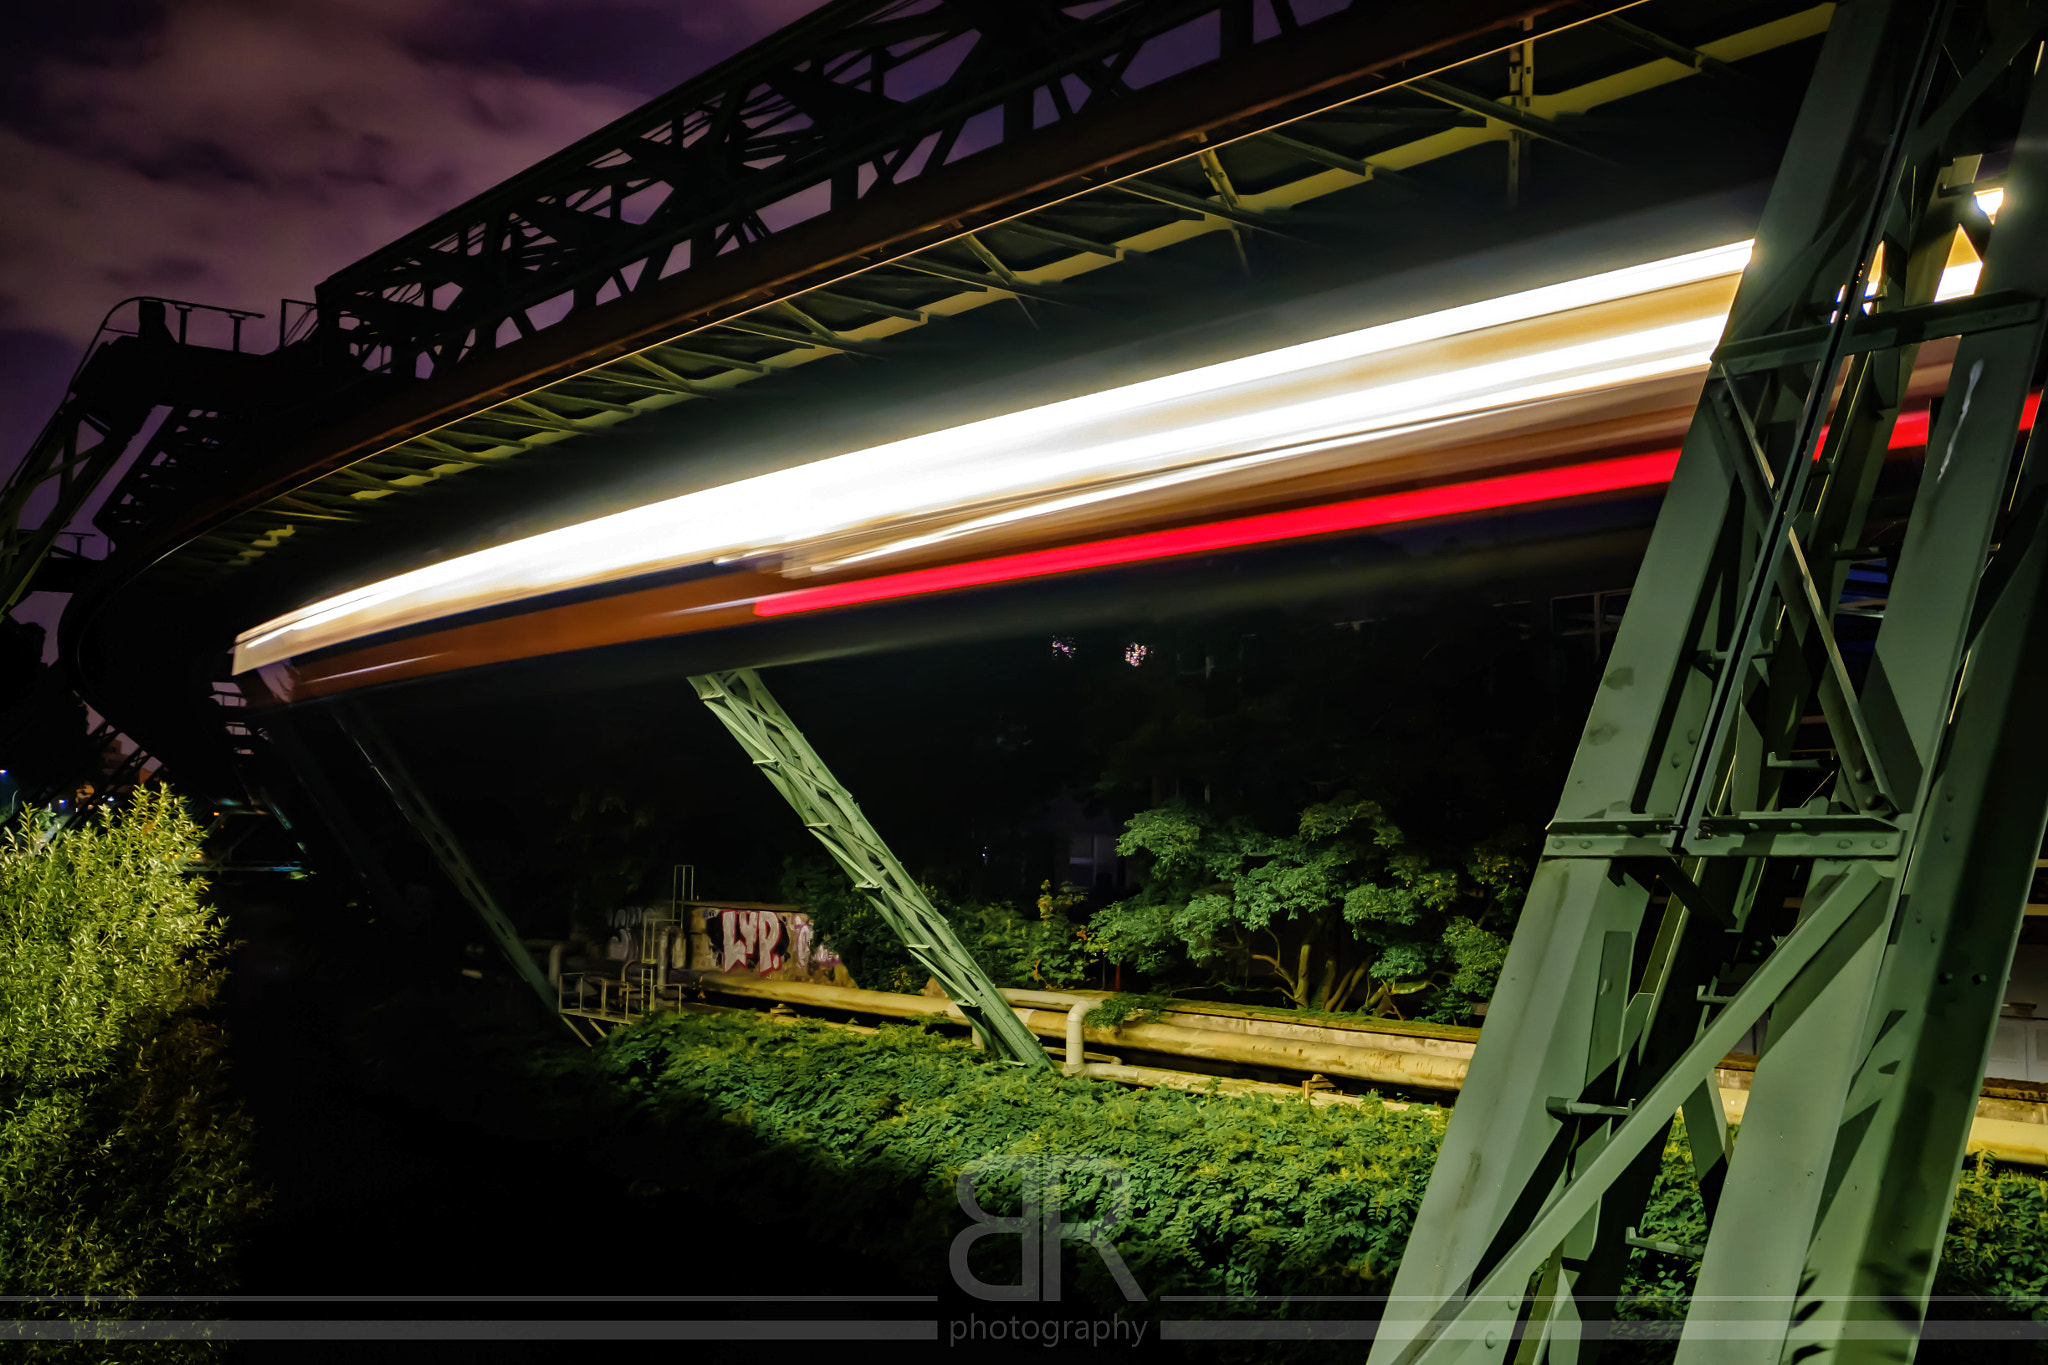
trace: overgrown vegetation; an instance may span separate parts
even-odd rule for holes
[[[612,1037],[600,1060],[652,1114],[688,1126],[689,1161],[669,1167],[681,1181],[698,1172],[704,1195],[740,1188],[755,1215],[801,1209],[807,1235],[896,1263],[941,1289],[947,1282],[946,1250],[961,1220],[953,1181],[969,1162],[1001,1155],[1099,1156],[1121,1162],[1130,1177],[1131,1220],[1115,1244],[1148,1295],[1347,1292],[1382,1284],[1398,1257],[1436,1150],[1442,1114],[1431,1108],[1325,1107],[1133,1090],[1087,1079],[1025,1074],[984,1061],[965,1044],[910,1026],[867,1035],[805,1023],[771,1024],[749,1015],[658,1015]],[[1068,1294],[1112,1310],[1129,1306],[1095,1257],[1076,1257]],[[984,1207],[997,1212],[1017,1191],[998,1183],[985,1191]],[[996,1283],[1006,1268],[992,1264],[981,1276]]]
[[[103,811],[96,825],[58,832],[29,810],[0,842],[0,1284],[15,1295],[79,1295],[116,1300],[139,1294],[207,1294],[229,1286],[238,1236],[264,1201],[250,1174],[250,1125],[224,1091],[223,1035],[207,1013],[223,982],[226,946],[219,920],[201,899],[205,884],[187,871],[199,852],[200,831],[171,793],[144,788],[124,812]]]
[[[736,1201],[751,1218],[800,1220],[806,1240],[886,1263],[935,1292],[948,1288],[947,1247],[964,1223],[954,1181],[970,1164],[1004,1156],[1090,1156],[1119,1163],[1129,1179],[1129,1216],[1114,1244],[1153,1305],[1165,1295],[1286,1295],[1286,1303],[1205,1305],[1217,1314],[1355,1317],[1370,1309],[1356,1301],[1321,1305],[1312,1295],[1384,1293],[1400,1260],[1444,1130],[1445,1111],[1380,1103],[1319,1107],[1292,1100],[1132,1090],[1092,1079],[1023,1074],[985,1060],[965,1044],[910,1025],[863,1034],[806,1022],[770,1023],[755,1015],[657,1015],[613,1036],[596,1059],[651,1122],[652,1143],[634,1146],[633,1165],[663,1187],[715,1205]],[[1985,1297],[1984,1315],[2012,1315],[2012,1305],[1991,1295],[2041,1296],[2048,1287],[2048,1179],[1989,1165],[1963,1174],[1935,1294]],[[1646,1238],[1697,1245],[1706,1227],[1682,1127],[1673,1130],[1639,1230]],[[1681,1316],[1697,1263],[1637,1249],[1623,1288],[1622,1317],[1646,1324]],[[1127,1303],[1097,1257],[1081,1251],[1068,1262],[1065,1312],[1081,1300],[1104,1312],[1148,1313],[1147,1305]],[[973,1264],[984,1282],[1015,1282],[1014,1238],[985,1238],[992,1260]],[[978,1182],[976,1196],[992,1214],[1017,1211],[1015,1179]],[[1077,1181],[1067,1217],[1096,1217],[1108,1207],[1101,1187]],[[1608,1360],[1669,1359],[1669,1341],[1616,1342]],[[1173,1317],[1202,1310],[1178,1301]]]

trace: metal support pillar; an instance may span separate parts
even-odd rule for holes
[[[1014,1063],[1051,1070],[1046,1050],[960,943],[949,924],[904,869],[845,788],[836,779],[753,670],[740,670],[692,677],[693,688],[853,882],[873,903],[915,958],[938,981],[996,1054]]]
[[[2048,807],[2048,724],[2024,692],[2048,661],[2048,470],[2014,461],[2029,393],[2040,381],[2048,281],[2048,86],[2038,74],[2048,5],[1946,0],[1861,0],[1838,8],[1543,851],[1514,943],[1372,1354],[1373,1363],[1592,1361],[1603,1335],[1580,1328],[1610,1313],[1665,1136],[1682,1105],[1711,1226],[1678,1357],[1681,1365],[1911,1359]],[[1955,337],[1957,347],[1869,666],[1853,667],[1834,626],[1850,563],[1870,558],[1871,506],[1920,344]],[[1731,1146],[1719,1120],[1713,1066],[1768,1009],[1771,1023],[1740,1133]],[[1933,301],[1957,227],[1985,246],[1986,270],[1973,296]],[[1976,203],[1980,155],[2011,145],[1995,229]],[[1816,768],[1802,726],[1824,719],[1829,757]]]
[[[1535,41],[1528,40],[1509,49],[1508,87],[1505,104],[1526,113],[1533,111],[1535,91]],[[1519,208],[1527,170],[1527,160],[1532,139],[1528,132],[1512,128],[1508,134],[1507,204],[1510,209]],[[1523,19],[1524,31],[1534,31],[1534,17]]]
[[[265,716],[260,724],[273,749],[314,805],[375,904],[384,908],[387,913],[396,913],[404,904],[403,897],[372,849],[372,842],[346,802],[327,779],[294,720],[278,713]]]
[[[556,992],[530,956],[515,929],[469,861],[448,826],[441,819],[375,722],[360,708],[346,708],[338,712],[338,721],[391,795],[407,822],[426,844],[449,879],[476,912],[510,964],[552,1014],[557,1010]]]

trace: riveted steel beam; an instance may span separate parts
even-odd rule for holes
[[[752,669],[695,676],[690,680],[698,696],[729,731],[854,884],[873,904],[913,956],[941,985],[999,1056],[1034,1069],[1051,1069],[1046,1051],[967,951],[921,887],[911,878],[853,799]]]
[[[1659,1143],[1683,1103],[1711,1224],[1677,1359],[1684,1365],[1911,1357],[2000,996],[2048,810],[2048,729],[2022,701],[2048,614],[2048,480],[2031,469],[2002,534],[2024,408],[2042,362],[2048,249],[2048,90],[2035,69],[2048,6],[1872,0],[1841,8],[1825,46],[1536,873],[1515,942],[1373,1351],[1374,1365],[1497,1360],[1518,1336],[1520,1365],[1589,1358],[1638,1234]],[[1852,666],[1838,636],[1842,594],[1919,343],[1960,338],[1870,662]],[[1954,197],[1998,144],[2015,146],[1979,297],[1935,303],[1957,221]],[[1742,1139],[1731,1147],[1699,1095],[1702,1056],[1748,1029],[1769,1009]],[[1830,771],[1808,771],[1788,756],[1810,722],[1829,732]],[[1777,890],[1805,881],[1790,923]]]

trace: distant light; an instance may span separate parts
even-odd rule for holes
[[[1138,667],[1142,665],[1149,653],[1148,647],[1142,644],[1134,643],[1128,646],[1124,654],[1125,661],[1129,666]]]
[[[2005,191],[2001,186],[1978,192],[1974,197],[1979,208],[1986,216],[1994,221],[2004,201]]]
[[[1052,642],[1052,652],[1056,657],[1068,659],[1075,657],[1077,650],[1076,642],[1069,637],[1055,637]]]

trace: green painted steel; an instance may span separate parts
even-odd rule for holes
[[[865,892],[917,961],[934,977],[998,1055],[1029,1067],[1051,1069],[1046,1050],[958,940],[951,927],[900,863],[857,805],[753,671],[741,670],[692,677],[696,692],[859,889]]]
[[[455,836],[436,811],[376,722],[361,708],[349,708],[338,713],[340,724],[388,791],[409,825],[424,841],[446,875],[482,921],[510,965],[535,993],[550,1013],[557,1011],[557,994],[526,949],[516,929],[467,858]]]
[[[1837,12],[1557,812],[1514,945],[1371,1357],[1375,1363],[1592,1360],[1626,1264],[1665,1133],[1683,1104],[1711,1225],[1678,1356],[1681,1364],[1911,1358],[2048,810],[2048,725],[2023,691],[2048,660],[2048,472],[2013,457],[2041,360],[2048,281],[2048,89],[2037,76],[2048,5],[1859,0]],[[1899,522],[1878,496],[1892,431],[1922,343],[1959,337],[1868,668],[1852,668],[1833,627],[1850,566]],[[1730,1146],[1711,1084],[1717,1060],[1769,1012],[1742,1133]],[[1988,260],[1975,299],[1933,303],[1959,226]],[[2012,145],[1996,227],[1976,204],[1982,153]],[[1791,753],[1816,715],[1830,734],[1821,774]],[[1802,888],[1793,925],[1778,907]]]

